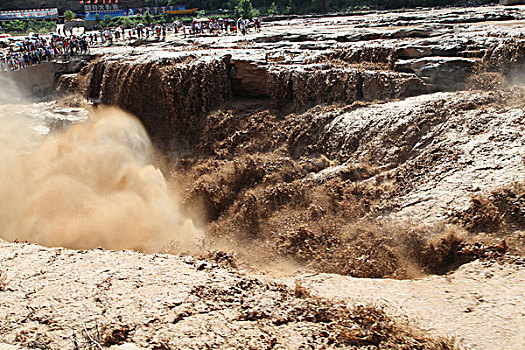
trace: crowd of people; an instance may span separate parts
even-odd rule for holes
[[[198,35],[209,34],[213,35],[228,34],[240,34],[245,35],[252,29],[258,32],[261,30],[261,20],[258,18],[253,18],[252,20],[240,18],[236,21],[232,19],[224,19],[220,18],[215,20],[209,19],[200,20],[198,19],[193,20],[192,24],[188,28],[184,24],[183,27],[184,35]]]
[[[16,41],[8,46],[7,52],[0,54],[0,70],[16,70],[33,65],[41,63],[45,61],[52,61],[60,57],[67,60],[70,56],[89,53],[89,43],[87,39],[87,35],[79,36],[69,35],[71,36],[62,36],[57,34],[53,34],[48,38],[41,37],[37,34],[31,34],[22,41]]]
[[[46,61],[51,61],[61,58],[66,61],[71,56],[87,54],[91,46],[110,45],[115,42],[131,40],[146,40],[152,37],[161,40],[165,40],[168,31],[185,36],[183,37],[210,35],[246,35],[252,30],[257,32],[261,31],[261,19],[255,18],[250,20],[241,18],[237,20],[221,18],[217,19],[194,19],[191,24],[178,21],[168,24],[156,24],[149,26],[140,24],[132,28],[108,28],[96,31],[84,32],[83,27],[80,35],[72,28],[59,29],[48,38],[32,33],[21,41],[16,41],[10,44],[4,52],[0,52],[0,70],[16,70]]]
[[[151,38],[155,38],[159,40],[164,40],[169,32],[182,35],[185,37],[190,36],[215,35],[223,35],[227,34],[232,35],[244,35],[248,34],[250,30],[260,32],[261,28],[261,21],[258,17],[251,20],[239,18],[237,21],[230,19],[219,19],[215,20],[207,19],[195,19],[189,24],[185,24],[178,21],[168,24],[157,24],[149,26],[140,24],[132,28],[125,29],[120,27],[114,28],[109,28],[98,31],[91,32],[87,38],[91,46],[110,44],[114,42],[129,40],[146,40]]]

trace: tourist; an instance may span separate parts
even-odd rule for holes
[[[1,56],[2,58],[0,66],[2,70],[16,70],[38,64],[47,61],[52,61],[60,56],[67,58],[71,56],[88,53],[89,49],[88,36],[84,35],[81,37],[72,36],[68,37],[54,34],[48,39],[43,38],[36,34],[10,46],[9,51],[6,55]]]

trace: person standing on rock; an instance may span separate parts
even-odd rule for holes
[[[237,21],[237,27],[240,32],[244,35],[246,34],[245,25],[244,19],[243,18],[239,18]]]

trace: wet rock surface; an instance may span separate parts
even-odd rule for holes
[[[348,163],[366,163],[393,169],[403,184],[399,186],[407,194],[396,199],[399,210],[395,215],[401,217],[422,219],[426,221],[443,219],[448,210],[466,210],[471,193],[489,191],[513,182],[522,183],[525,179],[525,165],[522,160],[524,141],[522,134],[525,129],[521,90],[508,90],[495,93],[479,92],[438,93],[362,108],[339,116],[326,126],[324,137],[328,146],[323,150],[329,154],[337,155]]]

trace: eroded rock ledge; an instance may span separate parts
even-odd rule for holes
[[[257,348],[296,349],[306,347],[314,349],[360,347],[374,345],[381,347],[422,347],[428,349],[450,349],[454,347],[450,340],[431,338],[413,330],[403,322],[389,317],[382,309],[338,302],[311,296],[307,290],[298,285],[293,289],[281,283],[250,277],[222,264],[222,254],[216,254],[213,260],[198,260],[191,257],[158,254],[150,255],[128,251],[115,252],[101,250],[79,251],[0,241],[0,269],[2,276],[0,315],[0,342],[44,349],[74,349],[91,345],[96,341],[104,347],[130,342],[147,349]]]

